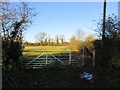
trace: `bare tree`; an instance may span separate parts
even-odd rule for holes
[[[4,2],[2,3],[2,7],[1,9],[2,13],[0,14],[2,17],[2,30],[1,34],[2,38],[2,50],[3,48],[2,52],[3,66],[6,70],[9,66],[13,66],[17,67],[20,59],[19,59],[22,54],[22,37],[23,39],[22,35],[23,33],[32,22],[32,18],[37,14],[33,12],[33,8],[29,7],[27,3],[21,3],[21,5],[14,5],[10,6],[10,3],[6,2]]]
[[[64,35],[60,35],[60,39],[62,44],[63,44],[65,39]]]
[[[50,42],[51,40],[50,45],[54,45],[54,39],[52,38],[50,38]]]
[[[58,35],[55,36],[56,44],[59,45],[59,39]]]
[[[48,43],[48,41],[47,36],[44,41],[44,44],[47,45]]]
[[[114,14],[108,16],[107,15],[106,20],[105,24],[106,22],[105,34],[105,38],[111,38],[115,37],[116,39],[116,37],[119,38],[120,36],[120,28],[119,30],[120,21],[119,21],[117,16]],[[97,23],[97,29],[94,30],[97,32],[98,32],[100,37],[102,37],[103,23],[102,21],[104,20],[100,19]]]
[[[78,39],[76,40],[83,41],[84,33],[82,30],[78,29],[76,32],[77,38]]]
[[[40,32],[42,33],[37,34],[35,37],[37,41],[38,42],[40,42],[43,46],[43,42],[45,41],[45,38],[47,34],[44,32]]]
[[[49,34],[48,39],[48,45],[51,45],[51,38]]]
[[[21,6],[18,6],[10,7],[10,3],[6,2],[3,2],[2,5],[2,35],[4,38],[2,39],[12,39],[10,40],[22,39],[22,34],[32,22],[32,18],[37,14],[32,12],[33,8],[29,7],[28,4],[24,3],[21,3]]]

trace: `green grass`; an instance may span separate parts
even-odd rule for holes
[[[32,51],[70,51],[70,47],[68,46],[27,46],[23,49],[25,50]],[[33,55],[46,54],[44,52],[23,52],[23,55]],[[57,54],[59,52],[48,52],[51,54]]]

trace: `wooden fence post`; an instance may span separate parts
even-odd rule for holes
[[[84,65],[84,48],[83,46],[82,58],[82,65]]]
[[[95,64],[95,49],[93,52],[93,68]]]
[[[71,63],[71,50],[69,53],[69,61],[68,65],[72,64]]]

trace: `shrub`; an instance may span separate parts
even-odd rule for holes
[[[2,53],[3,65],[4,69],[13,68],[16,66],[18,66],[20,61],[19,62],[20,58],[21,54],[22,56],[22,47],[19,41],[13,42],[7,40],[3,40],[2,43],[2,50],[3,48]]]

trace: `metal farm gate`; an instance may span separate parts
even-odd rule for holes
[[[45,66],[51,65],[56,62],[57,62],[63,65],[72,65],[72,67],[77,67],[85,65],[86,60],[89,61],[89,58],[88,60],[84,57],[85,55],[85,51],[83,50],[81,55],[74,54],[74,52],[68,51],[23,51],[23,53],[28,53],[28,56],[27,54],[23,54],[23,58],[21,60],[21,67],[24,68],[30,68],[34,69],[37,68],[41,68]],[[95,49],[93,52],[92,62],[93,68],[95,64]],[[34,53],[34,55],[31,55],[31,53]],[[79,56],[80,58],[77,57],[77,58],[74,57]]]
[[[24,51],[22,52],[33,53],[40,53],[42,54],[34,55],[24,55],[24,57],[21,61],[21,67],[24,68],[33,68],[31,69],[39,68],[49,65],[57,61],[57,62],[61,62],[59,63],[66,65],[70,65],[72,61],[71,58],[71,51]]]

